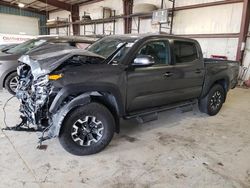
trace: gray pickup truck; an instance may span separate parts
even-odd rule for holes
[[[20,125],[32,124],[48,134],[42,140],[58,136],[61,144],[68,151],[76,155],[86,155],[99,152],[109,144],[115,132],[119,132],[119,119],[140,118],[145,121],[161,111],[192,104],[197,100],[201,112],[213,115],[218,113],[226,99],[227,92],[236,86],[239,67],[239,62],[210,59],[204,59],[199,43],[195,40],[166,35],[115,35],[106,37],[94,43],[86,50],[65,49],[59,51],[52,47],[49,52],[39,51],[22,56],[18,69],[19,81],[17,96],[21,102],[22,123]]]

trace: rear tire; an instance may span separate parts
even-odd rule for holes
[[[10,74],[6,77],[4,85],[5,89],[7,89],[10,94],[15,95],[16,93],[16,91],[15,91],[17,88],[18,80],[18,76],[16,72],[14,72]]]
[[[213,116],[217,114],[220,110],[224,102],[226,97],[226,93],[223,87],[219,84],[215,84],[210,90],[208,94],[203,98],[199,100],[199,108],[201,112],[206,113],[211,116]]]
[[[88,104],[84,106],[79,107],[72,111],[65,119],[63,123],[59,137],[59,141],[65,150],[72,154],[80,156],[94,154],[99,152],[105,148],[110,142],[114,134],[115,128],[115,123],[114,118],[110,111],[104,106],[98,103],[92,103]]]

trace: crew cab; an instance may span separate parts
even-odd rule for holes
[[[119,133],[120,119],[138,118],[146,120],[162,111],[192,104],[198,101],[200,111],[212,116],[218,113],[226,99],[227,92],[236,86],[239,67],[239,62],[203,58],[201,47],[196,40],[160,34],[151,34],[149,35],[115,35],[106,37],[96,42],[85,50],[65,49],[46,53],[38,51],[23,56],[19,59],[20,63],[18,68],[19,82],[16,95],[21,101],[20,113],[23,120],[22,124],[31,124],[47,133],[40,139],[44,140],[58,136],[61,144],[68,152],[77,155],[87,155],[99,152],[109,144],[115,132]]]

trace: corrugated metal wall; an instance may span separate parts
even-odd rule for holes
[[[39,23],[40,26],[45,26],[46,22],[46,16],[44,15],[33,12],[28,11],[12,7],[11,7],[0,5],[0,13],[2,13],[16,15],[31,17],[34,17],[39,19],[40,20]],[[45,28],[40,28],[40,35],[46,35],[47,33],[47,29]]]

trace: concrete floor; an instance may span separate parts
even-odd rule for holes
[[[193,111],[183,113],[179,110],[164,112],[159,115],[159,120],[144,124],[138,124],[133,121],[123,123],[120,135],[116,135],[109,146],[102,152],[95,155],[83,157],[74,156],[63,150],[57,139],[47,140],[48,147],[46,151],[36,149],[37,143],[37,135],[33,133],[9,132],[0,132],[0,187],[73,187],[102,187],[106,188],[115,187],[119,188],[148,187],[181,187],[211,187],[215,188],[230,187],[250,187],[250,90],[237,88],[229,93],[227,100],[219,114],[213,118],[199,112],[196,106]],[[19,122],[18,113],[18,102],[15,98],[7,106],[7,125],[14,125]],[[10,95],[6,92],[0,92],[1,120],[1,127],[4,127],[2,106]]]

